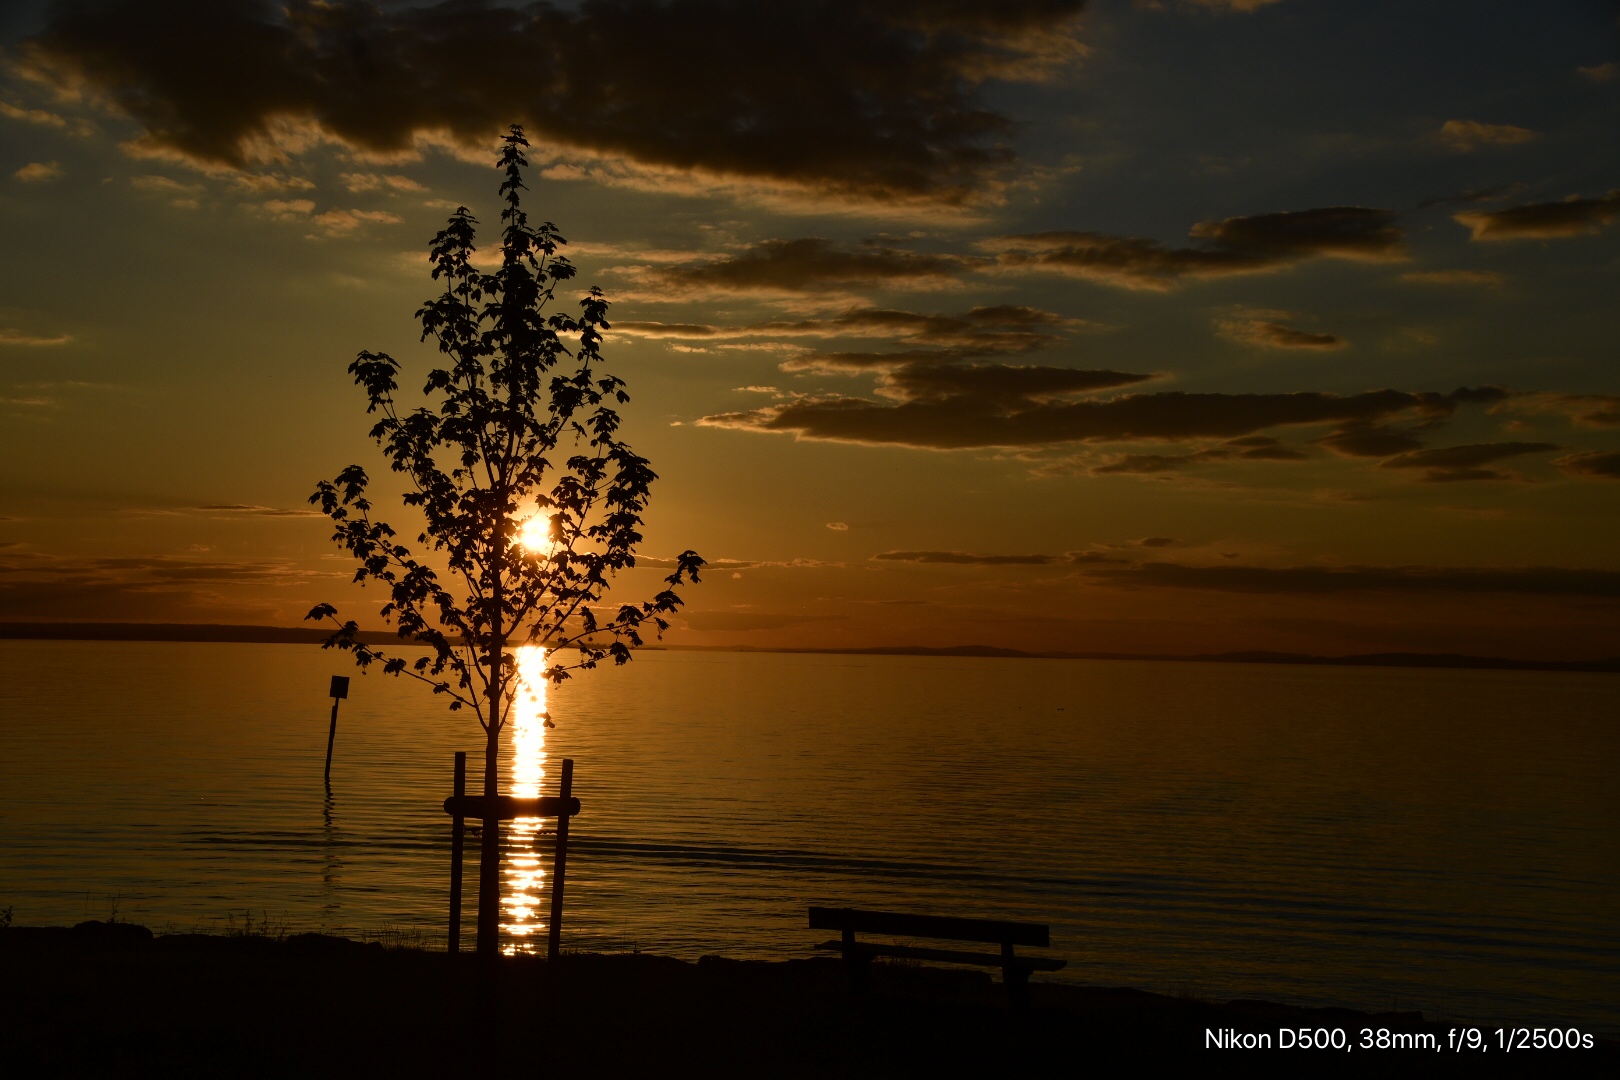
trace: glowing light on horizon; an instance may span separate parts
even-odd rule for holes
[[[514,818],[509,827],[502,863],[504,881],[501,900],[503,919],[501,929],[509,941],[502,947],[505,954],[534,953],[547,928],[541,904],[545,875],[541,862],[543,818]],[[548,717],[545,672],[549,653],[541,646],[524,646],[516,649],[518,680],[511,719],[510,794],[521,797],[539,797],[545,773],[545,724]]]

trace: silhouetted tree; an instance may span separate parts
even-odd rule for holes
[[[308,619],[330,620],[338,627],[324,645],[350,651],[362,669],[381,662],[384,672],[426,682],[452,709],[471,708],[485,732],[484,795],[495,796],[498,746],[515,698],[517,667],[513,648],[531,644],[548,650],[547,679],[560,681],[607,658],[621,665],[629,660],[649,625],[661,636],[684,581],[697,582],[702,559],[691,550],[678,557],[664,589],[647,602],[609,609],[599,607],[617,573],[634,566],[643,512],[655,474],[619,437],[620,418],[613,406],[628,401],[622,380],[598,370],[608,303],[593,287],[581,301],[579,317],[543,311],[575,270],[557,250],[565,242],[551,223],[531,226],[519,203],[527,143],[519,126],[504,137],[498,165],[504,172],[500,268],[484,274],[473,265],[476,220],[460,207],[431,243],[432,276],[445,290],[417,311],[423,339],[435,338],[444,361],[425,378],[425,405],[403,412],[395,398],[400,365],[390,355],[362,351],[348,369],[369,397],[368,412],[382,414],[371,432],[393,470],[408,481],[405,506],[420,509],[426,527],[417,539],[432,565],[396,541],[396,530],[373,516],[367,473],[357,464],[344,469],[333,481],[322,481],[310,501],[318,505],[337,525],[333,538],[359,561],[354,581],[386,586],[390,600],[380,610],[403,640],[427,646],[432,652],[413,661],[387,655],[360,640],[357,622],[340,620],[332,604],[316,605]],[[480,953],[494,954],[498,933],[498,821],[483,821],[476,944]],[[546,526],[544,543],[532,541],[531,510]],[[528,546],[519,541],[520,529],[530,524]],[[564,336],[577,337],[577,348],[564,345]]]

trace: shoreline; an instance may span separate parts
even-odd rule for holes
[[[1548,661],[1443,653],[1385,652],[1333,656],[1260,650],[1188,654],[1124,653],[1053,650],[1032,651],[985,645],[842,647],[647,645],[648,651],[989,658],[1252,664],[1295,666],[1375,667],[1419,669],[1492,670],[1620,674],[1620,657],[1575,661]],[[301,644],[319,645],[331,635],[325,630],[312,627],[283,627],[235,624],[45,622],[0,621],[0,640],[115,641],[210,643]],[[361,631],[359,640],[374,645],[402,644],[396,634],[388,631]]]
[[[1468,1075],[1494,1075],[1506,1054],[1437,1055],[1454,1027],[1414,1013],[1299,1007],[1257,1000],[1211,1002],[1123,988],[1032,982],[1029,1008],[1012,1010],[987,971],[878,963],[865,991],[851,987],[837,958],[767,961],[706,956],[694,963],[650,954],[566,954],[555,963],[532,957],[503,958],[487,965],[472,957],[308,933],[285,937],[153,934],[133,924],[92,922],[72,927],[0,928],[0,1012],[10,1030],[0,1060],[23,1075],[147,1072],[281,1075],[463,1072],[471,1061],[552,1074],[756,1076],[1013,1075],[1021,1069],[1061,1069],[1066,1076],[1087,1065],[1195,1064],[1200,1075],[1250,1075],[1269,1064],[1329,1075],[1431,1075],[1442,1061]],[[1421,1040],[1430,1047],[1369,1052],[1289,1051],[1275,1045],[1282,1032],[1342,1030],[1354,1042],[1365,1028]],[[1620,1042],[1595,1039],[1593,1049],[1562,1053],[1590,1066],[1620,1060]],[[1263,1035],[1272,1045],[1246,1049]]]

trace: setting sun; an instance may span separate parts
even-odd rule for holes
[[[553,549],[555,543],[552,534],[552,519],[544,514],[537,514],[521,523],[518,532],[518,543],[532,553],[547,554]]]

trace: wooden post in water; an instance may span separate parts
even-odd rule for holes
[[[451,866],[450,877],[450,905],[447,952],[454,954],[460,950],[464,835],[464,818],[457,814],[452,820]],[[454,772],[453,793],[458,798],[465,796],[466,753],[458,751],[454,756]]]
[[[557,818],[548,940],[548,960],[557,960],[560,955],[560,934],[563,908],[568,830],[573,760],[565,758],[562,763],[559,793],[561,808]]]
[[[332,676],[329,693],[333,700],[329,728],[329,736],[324,777],[326,785],[330,787],[330,770],[335,738],[335,731],[340,701],[348,696],[349,677],[341,676]]]

